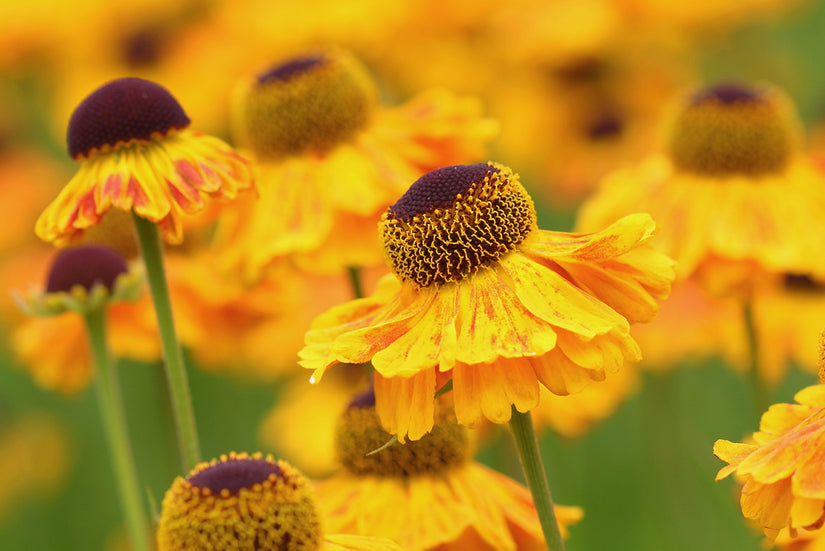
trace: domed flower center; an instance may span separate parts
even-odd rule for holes
[[[246,141],[259,157],[274,159],[306,152],[323,153],[340,143],[350,139],[367,124],[377,95],[373,81],[358,61],[342,52],[335,52],[323,55],[295,58],[264,73],[242,91],[239,101],[237,128],[241,141]]]
[[[458,281],[495,262],[522,242],[536,226],[536,214],[532,199],[509,168],[494,163],[481,163],[470,165],[448,166],[430,172],[418,179],[407,191],[382,217],[380,225],[386,257],[393,271],[403,280],[410,280],[423,287]]]
[[[320,548],[321,540],[320,518],[307,481],[299,472],[283,461],[276,462],[270,457],[234,453],[200,465],[185,480],[179,477],[165,495],[158,530],[158,547],[167,551],[221,549],[276,549],[286,551],[313,551]]]
[[[459,425],[452,414],[445,408],[437,408],[437,421],[432,431],[420,439],[403,444],[395,443],[371,455],[366,454],[382,447],[392,436],[381,427],[375,408],[375,399],[372,390],[354,399],[339,420],[335,436],[336,457],[343,467],[353,474],[403,477],[431,473],[440,473],[452,467],[463,464],[471,458],[472,452],[467,430]]]
[[[79,285],[88,291],[96,284],[105,286],[111,293],[117,276],[128,272],[127,264],[121,256],[113,250],[103,246],[82,246],[77,248],[65,249],[59,253],[52,264],[48,277],[46,287],[46,293],[70,292],[72,288]]]
[[[68,153],[75,159],[90,157],[95,151],[128,143],[134,140],[149,141],[155,136],[163,136],[173,129],[179,130],[187,127],[191,122],[177,101],[164,87],[153,82],[137,78],[122,78],[105,84],[87,97],[75,110],[70,119],[67,134]]]
[[[776,89],[724,83],[703,90],[695,94],[675,119],[668,144],[670,156],[677,169],[701,175],[718,176],[734,175],[757,176],[781,171],[798,145],[798,125],[790,103]]]
[[[259,484],[269,479],[270,476],[281,477],[282,473],[278,465],[262,459],[245,458],[247,459],[231,459],[208,467],[195,473],[188,478],[189,483],[196,487],[207,488],[214,493],[219,493],[223,490],[227,490],[231,494],[237,494],[241,488],[250,488],[255,484]]]

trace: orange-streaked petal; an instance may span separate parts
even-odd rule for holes
[[[434,396],[436,389],[436,372],[434,368],[422,371],[410,377],[384,377],[377,370],[374,374],[374,387],[376,398],[376,410],[384,428],[388,433],[398,435],[399,441],[403,443],[406,435],[413,440],[417,440],[432,429],[434,421]]]
[[[511,416],[511,406],[515,405],[519,412],[525,412],[537,406],[539,402],[539,388],[535,373],[529,360],[525,358],[500,359],[492,364],[467,365],[458,363],[453,370],[453,387],[456,415],[460,424],[473,427],[484,417],[496,423],[507,423]]]
[[[546,353],[556,345],[556,329],[528,311],[497,270],[483,270],[472,277],[472,284],[460,286],[462,321],[457,346],[458,353],[457,360],[464,364],[477,364],[494,362],[499,358],[520,357]]]

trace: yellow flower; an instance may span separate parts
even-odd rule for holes
[[[720,480],[734,473],[743,481],[741,504],[744,516],[757,522],[764,530],[768,537],[773,538],[785,527],[794,537],[798,528],[819,528],[825,520],[825,484],[821,475],[825,436],[825,385],[815,385],[802,390],[795,395],[796,404],[775,404],[762,417],[760,428],[752,437],[753,443],[736,443],[719,439],[714,445],[714,454],[729,464],[720,470],[715,479]]]
[[[400,549],[396,544],[388,540],[340,535],[325,536],[321,530],[320,518],[309,483],[302,474],[284,461],[275,461],[271,456],[239,454],[233,452],[218,459],[198,464],[186,478],[177,477],[163,499],[157,537],[159,551],[239,550],[275,549],[287,551],[329,551],[343,549],[371,551],[395,551]]]
[[[484,416],[497,424],[509,421],[512,404],[522,413],[538,406],[539,382],[558,395],[579,391],[591,380],[603,380],[607,371],[617,371],[625,360],[638,360],[641,352],[629,334],[629,322],[648,321],[656,315],[657,300],[667,296],[673,276],[672,261],[649,246],[655,225],[648,215],[631,215],[594,234],[572,234],[538,230],[532,201],[511,169],[493,163],[443,167],[420,178],[383,216],[380,224],[388,263],[397,277],[386,277],[372,296],[333,308],[315,320],[301,352],[301,366],[314,370],[312,380],[317,382],[334,363],[374,363],[377,409],[386,429],[402,438],[420,439],[433,425],[433,393],[452,378],[458,423],[472,426]]]
[[[70,120],[67,135],[69,155],[81,162],[80,169],[38,219],[35,230],[41,239],[58,244],[64,244],[98,222],[112,207],[136,214],[159,224],[167,241],[180,244],[182,237],[181,215],[194,213],[204,209],[206,197],[234,198],[238,192],[252,187],[252,175],[248,162],[219,139],[189,130],[189,119],[174,97],[159,84],[136,78],[124,78],[109,82],[92,93],[76,108]]]
[[[471,549],[481,551],[506,550],[521,551],[546,549],[537,514],[528,489],[512,480],[472,460],[470,432],[457,424],[454,417],[445,407],[438,407],[438,422],[431,433],[419,440],[402,445],[394,444],[371,455],[366,454],[386,443],[390,435],[381,428],[375,409],[375,395],[369,390],[354,399],[339,420],[335,440],[336,457],[342,467],[340,473],[316,484],[319,506],[326,526],[332,530],[387,537],[411,551],[437,550],[442,551]],[[579,520],[584,515],[579,507],[556,506],[556,517],[566,538],[569,525]]]
[[[658,247],[677,261],[677,271],[680,278],[696,276],[711,290],[723,294],[750,284],[767,273],[825,274],[820,238],[825,232],[825,220],[821,215],[825,206],[825,174],[800,151],[800,130],[791,103],[781,92],[767,85],[720,84],[695,93],[685,100],[672,124],[666,153],[651,156],[637,166],[616,171],[605,179],[600,190],[582,208],[578,227],[585,230],[600,227],[605,223],[630,212],[648,212],[662,225],[657,240]]]
[[[483,143],[491,138],[496,124],[480,117],[478,104],[473,99],[456,97],[444,91],[430,91],[395,109],[378,105],[376,86],[360,62],[344,52],[332,51],[293,59],[241,85],[237,94],[235,124],[238,141],[249,148],[259,165],[260,199],[241,203],[223,220],[218,239],[226,248],[225,262],[231,267],[240,266],[247,279],[256,280],[275,257],[289,253],[300,253],[297,257],[303,268],[313,272],[339,272],[343,266],[381,264],[381,249],[375,237],[375,223],[382,212],[416,177],[438,166],[475,159],[483,155]]]

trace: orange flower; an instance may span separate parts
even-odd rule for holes
[[[744,516],[757,522],[764,530],[768,537],[773,538],[785,527],[793,537],[798,528],[819,528],[825,520],[825,484],[821,475],[825,446],[825,385],[815,385],[802,390],[795,395],[796,404],[775,404],[762,417],[759,432],[753,433],[753,443],[736,443],[719,439],[714,445],[714,454],[729,464],[720,470],[715,479],[720,480],[734,473],[744,482],[741,497],[741,505]]]
[[[67,134],[69,154],[82,163],[79,171],[37,220],[35,229],[40,239],[62,245],[98,223],[103,215],[114,207],[158,223],[169,243],[180,243],[183,239],[181,217],[204,209],[206,197],[234,198],[238,192],[252,187],[252,175],[248,163],[221,140],[188,130],[189,119],[174,97],[159,84],[136,78],[124,78],[109,82],[88,96],[72,114]]]
[[[618,170],[606,178],[599,191],[583,205],[577,227],[591,230],[630,212],[649,212],[661,225],[657,247],[676,260],[679,278],[698,277],[708,289],[720,295],[752,287],[756,281],[779,274],[825,274],[820,240],[825,233],[825,197],[822,193],[825,176],[801,150],[800,126],[790,101],[781,92],[768,85],[721,84],[691,94],[683,102],[671,126],[666,154],[653,155],[634,167]]]
[[[484,417],[499,424],[509,421],[512,404],[522,413],[539,405],[539,382],[558,395],[579,391],[591,380],[603,380],[607,371],[616,371],[625,360],[638,360],[641,353],[629,333],[629,321],[648,321],[656,315],[657,300],[667,296],[673,276],[672,262],[649,246],[655,225],[647,215],[629,216],[594,234],[570,234],[537,230],[533,202],[510,169],[491,163],[440,168],[422,177],[382,217],[381,228],[387,257],[396,277],[385,278],[373,296],[334,308],[315,320],[301,352],[301,365],[314,371],[312,381],[319,381],[326,369],[338,362],[361,363],[371,361],[376,368],[375,387],[380,418],[389,432],[417,440],[432,427],[434,390],[452,378],[458,422],[472,426]]]

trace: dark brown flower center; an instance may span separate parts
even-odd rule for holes
[[[796,122],[789,104],[777,91],[770,88],[728,83],[723,83],[700,91],[692,96],[682,111],[678,114],[671,132],[668,146],[671,158],[678,169],[701,175],[719,176],[742,175],[750,177],[783,171],[791,155],[797,147]]]
[[[422,176],[408,190],[382,217],[380,225],[386,255],[391,268],[403,280],[410,280],[423,287],[458,281],[495,262],[522,242],[536,225],[536,215],[532,200],[511,170],[501,165],[481,163],[440,168]]]
[[[219,493],[226,488],[231,494],[237,494],[241,488],[248,488],[268,480],[271,475],[282,476],[281,470],[278,465],[262,459],[244,458],[246,459],[230,459],[224,462],[219,462],[200,471],[189,477],[188,480],[193,486],[210,489],[213,493]]]
[[[83,246],[61,251],[53,262],[47,280],[46,293],[68,292],[74,287],[78,285],[89,291],[96,284],[105,286],[110,292],[118,275],[126,273],[128,268],[123,258],[115,251],[106,247],[98,246]]]
[[[166,135],[170,130],[186,128],[191,122],[176,99],[163,87],[153,82],[137,78],[123,78],[107,83],[88,96],[75,110],[70,119],[67,134],[68,153],[75,159],[89,156],[95,151],[108,146],[112,147],[135,140],[150,141],[154,135]]]

